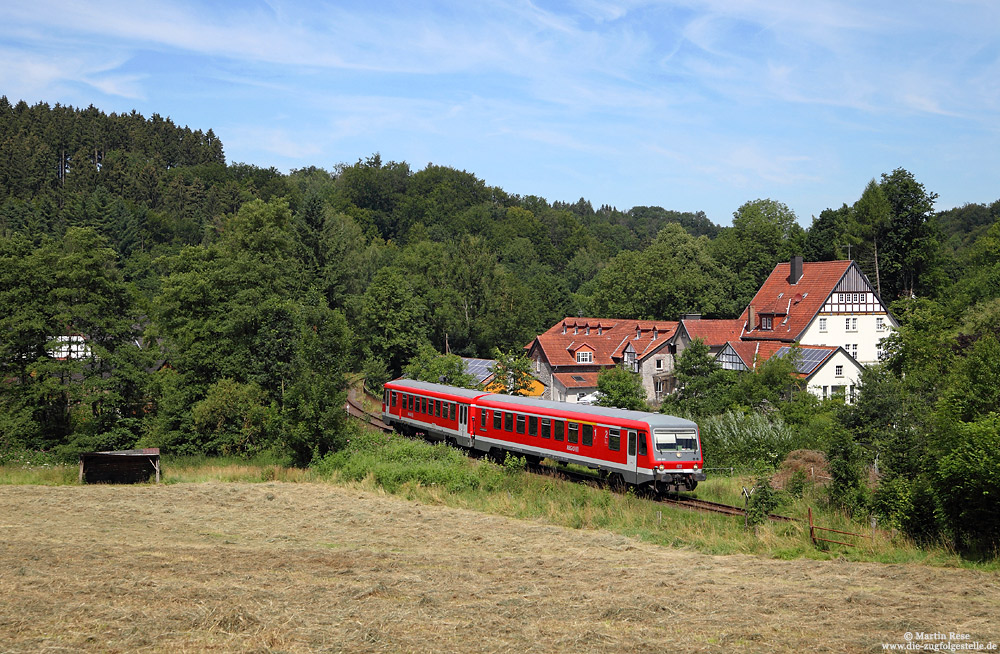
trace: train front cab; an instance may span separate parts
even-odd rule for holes
[[[678,422],[674,419],[666,421],[651,421],[650,428],[651,437],[647,456],[641,456],[637,472],[636,484],[649,484],[658,490],[694,490],[698,482],[706,479],[703,467],[703,458],[697,425],[688,421]]]

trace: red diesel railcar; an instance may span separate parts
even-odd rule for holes
[[[510,452],[524,456],[534,463],[546,458],[561,462],[581,464],[608,475],[613,482],[647,485],[663,490],[669,487],[691,490],[704,478],[702,450],[697,426],[694,422],[668,415],[582,405],[487,393],[425,382],[401,379],[386,383],[383,401],[383,421],[408,434],[421,433],[481,452]]]

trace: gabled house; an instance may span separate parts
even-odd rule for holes
[[[841,346],[826,346],[800,345],[796,368],[796,375],[805,382],[808,391],[824,400],[842,393],[849,403],[853,400],[863,366]],[[753,370],[772,357],[786,357],[793,347],[779,341],[745,340],[727,343],[716,358],[724,369],[739,371]]]
[[[802,257],[793,257],[790,262],[777,264],[739,319],[745,324],[742,340],[841,346],[863,366],[879,362],[882,352],[880,341],[898,326],[896,319],[891,315],[867,278],[854,261],[803,262]]]
[[[614,320],[582,317],[565,319],[534,339],[526,348],[533,365],[533,373],[546,387],[544,398],[574,402],[596,391],[599,371],[621,364],[640,374],[649,399],[654,399],[666,392],[667,380],[672,376],[673,361],[670,343],[679,323],[672,321]]]

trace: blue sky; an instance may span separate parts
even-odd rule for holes
[[[12,100],[96,106],[107,112],[158,113],[190,128],[214,129],[225,145],[227,160],[287,170],[313,165],[329,169],[380,152],[384,160],[407,161],[416,171],[430,162],[466,170],[510,193],[628,208],[639,204],[706,212],[713,221],[729,225],[733,211],[748,200],[767,197],[787,203],[806,226],[822,209],[856,201],[869,179],[902,166],[939,197],[937,209],[1000,199],[1000,4],[993,0],[881,2],[775,0],[496,2],[302,2],[35,1],[0,5],[0,93]]]

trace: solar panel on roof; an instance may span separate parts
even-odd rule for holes
[[[810,375],[826,358],[830,354],[827,350],[799,348],[799,356],[796,367],[796,371],[802,374]],[[791,348],[787,347],[781,347],[774,355],[778,357],[784,357],[789,353]]]
[[[496,360],[468,358],[465,358],[464,361],[466,373],[473,376],[480,384],[492,374],[492,370]]]

